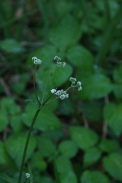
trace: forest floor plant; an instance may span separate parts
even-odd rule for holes
[[[37,118],[40,111],[44,106],[50,102],[51,102],[59,98],[61,100],[63,100],[69,97],[69,93],[68,92],[72,87],[76,87],[78,91],[81,91],[82,89],[81,82],[76,79],[77,78],[70,77],[69,82],[70,80],[71,84],[69,88],[65,90],[62,89],[60,90],[52,88],[50,92],[51,93],[49,97],[44,101],[43,102],[45,91],[46,91],[46,87],[48,83],[49,79],[48,77],[46,82],[44,91],[43,92],[42,99],[41,101],[37,93],[36,82],[35,78],[38,65],[42,64],[42,61],[36,57],[34,57],[32,58],[34,65],[34,73],[33,78],[34,78],[33,82],[34,86],[34,90],[37,102],[38,102],[38,107],[32,120],[29,131],[27,136],[23,153],[21,165],[20,170],[18,181],[18,183],[21,183],[23,171],[23,169],[25,162],[26,155],[28,148],[29,142],[33,128],[33,127],[35,123]],[[66,63],[61,61],[61,60],[62,59],[57,56],[54,57],[55,67],[62,67],[62,68],[66,66]],[[28,173],[25,174],[25,179],[24,183],[27,181],[30,176],[30,174]],[[50,75],[53,73],[50,73],[49,76],[50,78]],[[51,99],[52,98],[54,99]]]

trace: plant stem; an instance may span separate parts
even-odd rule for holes
[[[21,165],[20,172],[19,176],[18,183],[21,183],[21,180],[23,168],[26,156],[26,154],[29,142],[32,130],[33,130],[33,127],[36,121],[38,115],[42,107],[40,105],[36,112],[33,118],[30,128],[26,141],[23,154]]]
[[[39,98],[37,94],[36,85],[36,81],[35,83],[36,79],[35,80],[36,76],[36,71],[37,67],[36,66],[33,74],[33,80],[34,90],[38,104],[40,107],[41,104]]]

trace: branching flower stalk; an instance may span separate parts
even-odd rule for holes
[[[81,91],[82,90],[81,83],[80,81],[77,81],[77,79],[72,77],[69,79],[71,83],[71,86],[66,90],[60,89],[62,90],[52,89],[51,90],[51,94],[43,103],[43,98],[41,102],[40,103],[40,99],[37,93],[35,77],[36,75],[36,70],[38,66],[38,65],[42,63],[42,61],[36,57],[33,57],[32,59],[34,64],[35,64],[34,74],[33,77],[34,91],[36,98],[36,99],[38,103],[38,107],[36,111],[32,120],[31,124],[26,140],[23,154],[22,159],[20,170],[19,176],[18,183],[21,183],[21,181],[23,170],[24,165],[27,151],[30,139],[34,124],[35,124],[37,118],[40,111],[45,105],[49,103],[48,101],[54,96],[56,98],[52,99],[54,100],[58,98],[62,100],[63,100],[69,97],[69,94],[67,92],[73,87],[75,87],[79,90],[77,91]],[[56,66],[59,67],[65,67],[66,65],[66,63],[65,62],[61,62],[61,58],[60,58],[57,56],[55,56],[54,59],[55,62],[56,60]],[[30,176],[30,174],[28,173],[26,173],[26,178],[24,182],[25,183],[27,181]]]

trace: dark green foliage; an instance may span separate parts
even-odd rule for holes
[[[63,0],[59,1],[55,0],[18,1],[10,0],[0,2],[0,33],[1,37],[0,44],[0,173],[0,183],[17,183],[25,142],[31,123],[34,113],[38,108],[33,86],[33,68],[32,57],[35,56],[42,60],[42,64],[37,69],[36,77],[37,93],[41,100],[45,101],[50,94],[50,90],[54,88],[67,89],[70,85],[69,77],[75,77],[82,82],[82,91],[78,92],[75,88],[69,91],[69,98],[65,100],[55,100],[44,107],[40,112],[38,116],[31,135],[21,182],[24,182],[26,172],[30,172],[30,183],[110,183],[114,183],[122,181],[122,114],[122,2],[119,0]],[[66,68],[55,68],[53,59],[56,55],[61,57],[62,61],[67,63]],[[47,82],[45,94],[43,94]]]

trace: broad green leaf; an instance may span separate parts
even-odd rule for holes
[[[44,131],[58,129],[60,129],[62,125],[61,124],[59,120],[51,111],[46,108],[42,108],[44,109],[41,109],[35,123],[34,128]],[[33,106],[28,105],[25,110],[25,111],[22,116],[22,119],[24,123],[28,126],[30,126],[34,115],[36,111],[36,107],[31,107]]]
[[[23,135],[21,134],[20,136],[14,135],[10,136],[7,141],[5,145],[6,145],[6,148],[8,153],[15,162],[18,167],[20,167],[22,159],[22,157],[23,153],[26,140],[27,136],[28,135]],[[30,158],[36,146],[36,142],[34,137],[31,137],[30,139],[28,148],[26,157],[26,161]]]
[[[80,92],[81,97],[85,99],[96,99],[101,98],[107,95],[112,91],[113,87],[113,86],[110,81],[108,77],[102,74],[99,74],[97,73],[93,75],[90,75],[87,77],[82,78],[83,88],[82,92]]]
[[[88,170],[84,172],[83,173],[81,177],[81,183],[110,183],[110,181],[108,177],[104,174],[99,171],[92,171]]]
[[[103,165],[105,169],[109,174],[110,175],[115,179],[121,181],[122,181],[122,155],[118,153],[113,153],[103,159]]]
[[[11,116],[10,120],[10,124],[13,129],[15,132],[19,132],[21,129],[23,125],[22,120],[22,118],[20,114],[12,116]]]
[[[27,74],[20,74],[22,75],[18,76],[18,80],[15,82],[11,83],[11,85],[12,89],[16,92],[16,94],[20,95],[18,94],[23,94],[24,91],[28,81],[29,81],[29,75]]]
[[[55,159],[55,169],[57,173],[57,179],[58,179],[60,183],[66,183],[68,182],[73,183],[77,183],[77,179],[75,173],[73,171],[72,165],[68,158],[64,157],[65,156],[61,156]]]
[[[45,66],[51,65],[49,64],[53,61],[54,57],[59,53],[56,52],[58,52],[56,48],[57,47],[55,47],[51,45],[46,45],[44,46],[43,46],[32,53],[31,54],[28,59],[28,63],[31,63],[31,66],[33,64],[32,57],[36,56],[38,58],[42,60],[42,63],[41,65],[42,67]],[[41,70],[43,69],[41,68],[40,68]]]
[[[3,165],[8,163],[8,158],[9,158],[4,145],[2,141],[0,141],[0,165]]]
[[[99,149],[100,147],[101,151],[109,153],[116,152],[120,150],[120,146],[118,141],[113,140],[103,139],[99,144]]]
[[[101,152],[98,148],[94,147],[89,149],[85,152],[83,159],[83,163],[85,167],[86,167],[93,164],[98,161],[101,156]]]
[[[54,26],[50,29],[49,35],[49,39],[55,46],[61,50],[63,50],[63,51],[70,46],[74,45],[79,39],[81,36],[81,31],[80,26],[78,22],[74,17],[70,15],[67,15],[63,17],[60,22],[56,23],[58,24]]]
[[[15,103],[14,98],[10,97],[5,97],[1,100],[1,104],[0,104],[2,109],[9,113],[9,114],[13,115],[20,114],[20,110],[21,111],[19,106]]]
[[[54,183],[54,182],[51,177],[45,176],[43,176],[39,179],[41,179],[41,183]]]
[[[93,121],[97,122],[101,120],[102,114],[102,107],[100,102],[92,101],[87,101],[89,102],[85,101],[83,102],[82,103],[82,111],[89,120],[95,122]]]
[[[12,178],[2,173],[0,173],[0,178],[4,180],[8,183],[16,183],[15,179]]]
[[[69,12],[70,12],[73,6],[74,6],[73,2],[64,0],[61,1],[57,2],[59,3],[55,3],[56,13],[57,11],[58,17],[63,16]]]
[[[18,43],[15,39],[6,39],[2,41],[0,41],[0,48],[7,52],[12,53],[20,53],[24,51],[24,48],[20,45],[19,41]]]
[[[114,94],[117,99],[121,99],[122,97],[122,84],[114,84],[114,89],[113,90]]]
[[[7,115],[6,111],[1,109],[0,112],[0,131],[3,131],[6,127],[9,121]]]
[[[78,149],[74,142],[70,140],[66,140],[62,141],[59,145],[59,150],[62,155],[62,156],[66,156],[67,158],[71,158],[75,156],[78,150]]]
[[[113,75],[114,81],[118,84],[122,84],[122,65],[120,65],[114,69]]]
[[[55,130],[44,131],[42,135],[43,137],[50,138],[52,140],[56,140],[56,141],[64,136],[64,134],[63,129],[53,129]]]
[[[55,155],[55,153],[56,149],[54,143],[48,138],[44,137],[40,136],[42,137],[38,137],[37,140],[38,147],[40,150],[42,156],[45,157],[51,157]]]
[[[47,85],[47,89],[46,90],[50,92],[50,89],[61,86],[63,84],[68,80],[71,75],[73,71],[72,67],[68,64],[63,68],[59,67],[54,67],[54,70],[53,68],[51,76],[49,76],[50,72],[50,68],[48,67],[42,70],[39,70],[38,72],[38,76],[40,83],[41,87],[44,88],[46,83],[47,79],[49,80]]]
[[[77,45],[79,46],[76,46],[70,47],[67,53],[67,57],[72,64],[81,70],[81,72],[86,72],[86,71],[90,72],[93,71],[93,57],[92,55],[85,47],[81,46]]]
[[[60,103],[59,108],[59,110],[62,115],[64,115],[68,116],[73,114],[75,109],[75,105],[74,105],[73,101],[69,100],[64,100]]]
[[[41,151],[37,151],[39,152],[35,152],[34,155],[33,155],[30,163],[33,169],[37,169],[41,171],[43,171],[47,168],[47,164],[45,160],[44,160],[42,156]]]
[[[74,126],[70,127],[70,134],[72,139],[76,144],[78,147],[84,150],[85,150],[95,145],[98,141],[98,136],[95,132],[90,129],[79,126]]]
[[[104,118],[106,122],[112,129],[116,135],[120,135],[122,131],[122,104],[118,104],[111,103],[107,104],[104,108]]]

